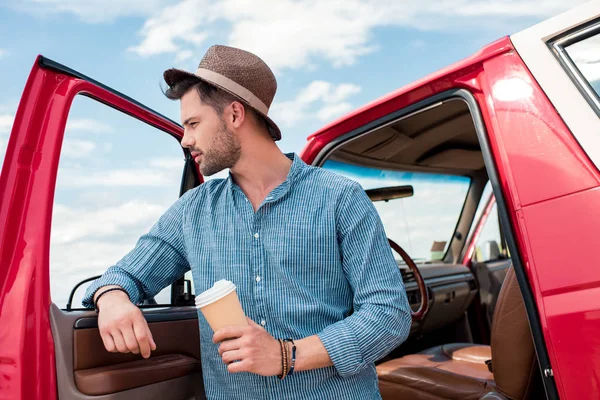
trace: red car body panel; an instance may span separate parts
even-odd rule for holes
[[[590,394],[600,392],[600,357],[592,357],[593,351],[600,353],[600,340],[595,332],[600,332],[600,302],[590,300],[600,294],[600,269],[590,267],[592,241],[596,241],[595,228],[599,227],[600,217],[591,211],[600,204],[597,189],[600,184],[600,174],[569,131],[512,46],[509,39],[505,38],[492,44],[474,56],[424,80],[408,86],[328,126],[310,137],[302,155],[311,162],[327,144],[344,134],[390,113],[452,88],[468,89],[476,99],[485,123],[494,160],[512,223],[517,229],[516,236],[530,286],[534,294],[555,379],[560,397],[576,399],[589,398]],[[586,320],[585,338],[572,326],[582,326],[581,319]],[[600,265],[600,256],[593,254],[596,260],[592,265]],[[566,308],[562,299],[572,305],[573,309]],[[571,320],[578,321],[577,325],[567,325]],[[561,302],[555,297],[562,293]],[[589,212],[587,219],[582,210]],[[578,300],[579,292],[584,298]]]
[[[593,253],[595,241],[594,228],[600,226],[600,217],[595,210],[600,202],[600,175],[567,128],[514,49],[508,38],[503,38],[469,58],[403,88],[342,118],[310,136],[301,156],[308,163],[312,163],[325,146],[342,135],[431,96],[452,89],[466,89],[475,97],[485,124],[492,155],[529,284],[533,293],[559,394],[562,398],[577,399],[588,398],[600,390],[600,358],[593,355],[600,352],[600,306],[598,300],[600,283],[599,254]],[[41,67],[36,63],[28,80],[14,124],[0,180],[0,346],[0,399],[56,398],[54,349],[49,320],[50,295],[49,286],[49,245],[54,189],[63,134],[70,105],[75,95],[82,92],[176,136],[181,136],[181,127],[92,83]]]
[[[54,347],[49,318],[49,308],[51,303],[49,277],[49,251],[51,219],[58,165],[64,131],[70,107],[75,95],[85,94],[180,138],[183,132],[180,126],[89,82],[41,67],[38,59],[29,76],[13,126],[0,179],[0,272],[0,382],[0,399],[56,399],[56,389]]]

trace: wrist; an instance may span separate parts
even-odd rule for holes
[[[293,339],[285,339],[284,341],[286,346],[285,347],[287,353],[288,361],[288,367],[287,374],[288,376],[292,375],[295,370],[296,360],[297,348],[296,344]]]
[[[117,285],[107,285],[99,288],[95,291],[92,298],[92,301],[95,305],[99,296],[104,292],[109,289],[117,288],[121,288],[121,286]],[[109,294],[107,293],[105,296],[106,296]]]
[[[101,306],[104,305],[109,304],[114,301],[121,302],[126,301],[130,301],[128,293],[122,287],[115,285],[110,286],[106,286],[98,289],[94,296],[94,304],[97,311],[98,312]]]
[[[294,370],[296,372],[304,371],[332,366],[334,365],[326,349],[317,334],[312,336],[295,341],[296,347],[296,358]]]

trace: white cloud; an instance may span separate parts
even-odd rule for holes
[[[3,114],[5,115],[0,115],[0,136],[6,134],[10,133],[14,120],[14,115],[8,114]]]
[[[0,104],[0,116],[3,115],[7,115],[14,116],[16,113],[19,102],[19,98],[14,98],[6,99],[1,103]]]
[[[93,152],[96,148],[96,144],[93,142],[85,140],[70,139],[70,140],[64,142],[63,146],[61,150],[61,156],[73,158],[83,158],[87,156]]]
[[[145,168],[137,169],[122,169],[106,170],[89,174],[85,174],[78,170],[66,169],[59,171],[61,182],[64,187],[114,186],[123,187],[158,187],[170,184],[173,175],[159,169],[153,170]]]
[[[185,50],[178,53],[176,58],[174,62],[180,64],[192,58],[194,54],[191,50]]]
[[[70,208],[64,205],[56,204],[53,211],[50,257],[51,292],[53,301],[61,307],[65,306],[70,290],[83,279],[102,274],[107,268],[114,264],[131,250],[141,235],[147,232],[169,205],[137,200],[131,200],[124,203],[107,207],[88,207]],[[77,293],[73,306],[81,308],[81,299],[86,286],[84,285]]]
[[[178,61],[187,60],[203,41],[212,34],[223,31],[228,32],[228,44],[252,51],[260,56],[274,69],[293,68],[313,68],[316,60],[324,59],[337,67],[354,64],[358,58],[377,49],[377,44],[373,42],[373,30],[378,27],[393,26],[426,30],[438,30],[459,29],[470,26],[486,27],[491,20],[498,26],[504,26],[515,18],[523,17],[540,18],[551,16],[584,1],[576,0],[567,5],[559,0],[527,0],[516,2],[509,0],[442,0],[434,2],[416,2],[409,0],[332,0],[328,1],[308,0],[267,0],[251,4],[246,0],[225,0],[218,2],[209,2],[205,0],[183,0],[173,7],[166,7],[147,20],[141,32],[142,43],[130,49],[143,56],[167,53],[175,53]]]
[[[587,39],[569,46],[566,48],[567,52],[577,66],[588,81],[593,83],[600,80],[600,56],[599,52],[600,44],[600,36],[594,36]]]
[[[199,30],[206,18],[202,1],[192,0],[185,0],[174,6],[166,7],[155,16],[146,21],[140,33],[143,38],[142,42],[137,46],[130,47],[129,50],[133,51],[142,56],[148,56],[165,53],[173,53],[178,52],[177,61],[181,62],[190,58],[193,54],[190,49],[185,49],[185,46],[199,46],[206,38],[208,34]]]
[[[173,158],[159,158],[151,160],[148,164],[152,167],[156,167],[160,169],[174,170],[182,170],[184,163],[183,156],[181,159]]]
[[[56,14],[63,13],[67,13],[74,14],[81,19],[90,23],[99,23],[112,21],[119,17],[142,16],[152,15],[155,10],[173,3],[173,0],[62,0],[23,0],[25,1],[13,2],[13,7],[37,15],[44,16],[50,13]]]
[[[121,168],[96,170],[68,167],[59,170],[58,185],[65,188],[102,187],[165,187],[174,184],[174,179],[180,179],[184,164],[183,156],[181,159],[151,159],[148,163],[138,167],[130,168]]]
[[[103,133],[109,133],[114,131],[111,126],[103,122],[97,120],[86,118],[75,118],[73,119],[68,119],[65,132],[69,132],[76,131],[80,132]],[[0,134],[10,133],[14,120],[14,115],[10,114],[0,114]]]
[[[417,258],[429,259],[431,247],[434,241],[449,241],[456,225],[468,188],[466,183],[451,185],[445,185],[438,183],[424,183],[414,182],[415,192],[414,197],[386,202],[376,202],[375,206],[379,213],[384,225],[387,235],[403,247],[412,257]],[[389,185],[393,182],[380,181],[379,185]]]
[[[353,108],[352,104],[346,102],[347,98],[352,96],[360,92],[361,88],[356,85],[348,83],[344,83],[336,85],[329,82],[321,81],[314,81],[299,92],[295,99],[281,102],[275,102],[272,107],[271,111],[273,119],[285,126],[290,126],[299,121],[314,118],[322,121],[326,121],[339,116]]]
[[[122,204],[112,207],[96,209],[84,208],[70,208],[60,204],[55,204],[53,214],[52,243],[57,244],[69,243],[86,238],[92,238],[115,237],[130,229],[134,229],[138,231],[147,230],[151,225],[165,210],[164,206],[137,200],[132,200]]]
[[[109,133],[114,132],[114,129],[109,125],[103,122],[89,118],[75,118],[71,119],[68,119],[65,131],[68,132],[75,131],[95,133]]]
[[[94,23],[111,21],[119,17],[148,17],[140,31],[141,41],[128,49],[142,56],[173,53],[178,64],[191,58],[208,37],[226,34],[228,44],[241,47],[257,53],[275,69],[314,68],[316,61],[324,59],[337,67],[354,64],[358,58],[379,48],[373,40],[373,31],[378,27],[394,26],[427,30],[461,29],[471,26],[486,27],[491,25],[506,28],[517,18],[545,18],[585,2],[585,0],[520,0],[445,0],[416,2],[412,0],[327,0],[265,0],[253,3],[246,0],[223,0],[216,2],[205,0],[28,0],[14,3],[14,7],[36,14],[55,13],[72,13],[85,21]]]
[[[349,103],[343,102],[345,103],[333,104],[329,104],[322,107],[316,114],[317,118],[322,121],[328,121],[340,116],[352,110],[354,107]]]

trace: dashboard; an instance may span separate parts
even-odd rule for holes
[[[450,324],[462,317],[473,300],[478,290],[475,278],[469,268],[463,265],[441,264],[418,264],[419,270],[425,282],[429,298],[429,309],[423,321],[413,321],[411,329],[411,335],[429,332]],[[411,271],[403,263],[400,268],[411,309],[415,311],[419,308],[421,299],[417,284]]]

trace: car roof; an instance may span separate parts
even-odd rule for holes
[[[461,75],[461,72],[488,59],[497,55],[513,49],[508,35],[486,46],[474,54],[402,87],[367,104],[341,117],[325,126],[309,136],[309,140],[337,130],[340,135],[372,121],[384,115],[374,111],[386,109],[388,104],[396,102],[408,95],[411,96],[410,103],[415,103],[434,94],[430,89],[431,85],[437,82],[450,79],[454,80]],[[428,93],[424,96],[420,94]],[[375,118],[371,117],[373,115],[377,116]],[[342,130],[338,129],[343,126]]]
[[[497,55],[514,49],[512,42],[508,35],[491,43],[472,55],[400,88],[349,113],[328,124],[309,136],[308,141],[326,134],[330,140],[387,114],[383,112],[390,103],[402,103],[403,107],[436,94],[430,90],[433,83],[451,79],[455,80],[459,76],[460,72]],[[589,13],[590,8],[599,8],[600,0],[595,0],[574,8],[524,30],[515,35],[521,35],[525,32],[539,30],[553,24],[559,19],[570,18],[576,21],[581,19],[582,13]],[[410,96],[410,101],[406,103],[405,96]],[[424,96],[420,94],[423,93],[428,93]]]

